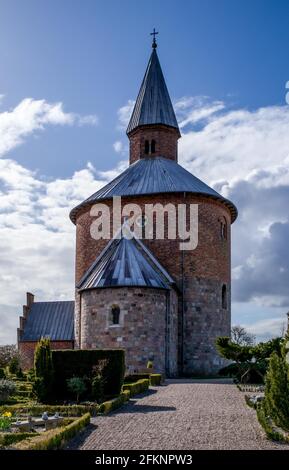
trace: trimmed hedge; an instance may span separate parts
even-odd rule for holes
[[[161,385],[162,381],[162,374],[151,374],[150,377],[150,385],[153,386],[157,386]]]
[[[41,415],[46,411],[49,414],[55,414],[57,411],[61,416],[68,417],[75,417],[84,415],[85,413],[89,413],[94,417],[99,411],[99,407],[97,404],[85,405],[32,405],[22,405],[17,404],[13,405],[4,405],[0,406],[0,415],[9,410],[13,415],[25,415],[30,414],[34,416]]]
[[[99,406],[99,412],[102,413],[106,414],[120,407],[126,402],[130,399],[130,393],[127,389],[120,394],[120,396],[114,399],[105,402],[100,405]]]
[[[134,373],[136,374],[130,374],[124,377],[124,383],[134,383],[138,381],[138,380],[145,379],[149,379],[151,375],[150,373],[138,373],[140,374]]]
[[[134,383],[128,384],[124,384],[123,387],[123,391],[129,390],[130,394],[131,397],[135,395],[140,394],[148,390],[150,383],[149,379],[141,379]]]
[[[95,349],[91,350],[62,350],[52,351],[52,359],[54,370],[54,384],[53,391],[56,399],[62,399],[70,396],[67,387],[67,379],[74,377],[86,377],[91,380],[93,373],[93,367],[101,360],[106,359],[108,362],[103,371],[104,383],[104,394],[107,396],[116,396],[120,394],[123,382],[125,369],[125,351],[122,349]]]
[[[0,449],[6,447],[23,440],[32,437],[38,436],[40,434],[36,432],[33,433],[25,432],[10,433],[12,432],[6,432],[4,433],[0,433]]]
[[[63,447],[66,443],[69,440],[73,437],[85,427],[90,423],[90,415],[91,414],[87,413],[79,418],[75,420],[71,423],[66,426],[48,431],[34,438],[30,438],[20,442],[13,447],[14,449],[19,450],[50,450],[59,449]]]

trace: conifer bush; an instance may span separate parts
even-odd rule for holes
[[[50,340],[47,338],[41,338],[36,347],[34,355],[34,360],[35,380],[33,386],[33,390],[37,397],[40,402],[49,402],[51,399],[53,383],[54,376],[50,344]]]
[[[289,430],[289,389],[288,370],[288,366],[285,359],[284,354],[279,355],[275,351],[270,358],[269,365],[265,381],[265,398],[263,406],[265,414],[271,418],[276,424],[284,429]]]

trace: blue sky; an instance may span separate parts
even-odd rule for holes
[[[192,1],[176,1],[148,0],[140,8],[140,2],[131,1],[71,0],[51,0],[47,2],[36,0],[0,0],[0,47],[1,65],[0,88],[5,95],[5,107],[15,106],[23,97],[44,98],[49,102],[62,101],[66,111],[76,111],[83,114],[98,114],[100,121],[98,128],[72,129],[50,129],[39,139],[33,139],[15,151],[15,157],[32,169],[38,168],[46,176],[69,176],[73,170],[81,168],[89,160],[93,161],[99,169],[107,169],[116,164],[119,157],[112,151],[112,142],[120,137],[116,128],[117,120],[116,111],[129,99],[135,98],[150,52],[150,32],[154,26],[159,30],[159,54],[172,98],[194,95],[207,95],[215,99],[229,99],[230,105],[251,108],[267,105],[284,103],[284,84],[288,78],[288,57],[286,46],[289,42],[288,16],[289,6],[288,1],[216,1],[212,0]]]
[[[0,139],[0,305],[1,326],[0,342],[14,341],[18,314],[26,290],[32,290],[40,301],[73,298],[74,228],[68,218],[69,210],[108,181],[127,165],[127,140],[124,129],[139,88],[151,50],[151,32],[154,27],[158,30],[158,53],[183,134],[180,144],[180,163],[237,204],[240,215],[233,227],[233,322],[246,325],[262,339],[279,333],[286,319],[285,313],[289,308],[289,259],[287,249],[289,222],[287,202],[289,195],[289,107],[285,101],[285,84],[289,80],[288,29],[289,3],[284,0],[199,0],[166,1],[98,0],[0,0]]]

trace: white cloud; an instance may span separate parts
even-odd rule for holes
[[[28,136],[37,131],[43,130],[45,126],[52,125],[96,125],[98,121],[96,116],[81,116],[75,113],[68,113],[63,110],[63,104],[60,102],[51,104],[43,100],[35,100],[31,98],[25,98],[12,110],[0,113],[0,156],[6,154],[14,148],[22,143]]]
[[[118,119],[118,129],[121,130],[126,130],[130,118],[135,104],[135,101],[131,100],[127,100],[129,101],[123,107],[119,108],[118,113],[117,111]]]
[[[115,142],[114,141],[113,147],[116,153],[118,153],[122,152],[123,148],[123,143],[119,140]]]

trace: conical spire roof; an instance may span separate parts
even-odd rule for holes
[[[127,239],[122,236],[119,238],[115,238],[111,240],[85,274],[77,286],[80,290],[108,287],[136,286],[141,287],[149,287],[169,289],[174,282],[170,276],[144,244],[139,240],[135,238]]]
[[[155,47],[153,49],[137,99],[133,111],[127,130],[127,134],[128,134],[139,126],[146,125],[161,124],[173,127],[179,130],[178,124],[165,81]]]

